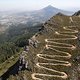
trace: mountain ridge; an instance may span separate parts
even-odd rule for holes
[[[23,73],[21,73],[18,75],[17,76],[21,78],[21,77],[23,74],[26,78],[26,80],[28,79],[29,80],[35,80],[37,78],[45,80],[66,80],[64,79],[69,80],[74,80],[73,77],[74,74],[75,76],[76,78],[76,76],[75,72],[73,72],[75,68],[76,67],[77,67],[76,71],[78,74],[77,68],[78,70],[78,66],[76,66],[74,61],[75,61],[76,56],[79,55],[80,49],[77,43],[77,40],[79,44],[78,35],[78,31],[80,31],[80,26],[79,28],[80,24],[80,19],[79,17],[71,16],[58,16],[56,15],[54,16],[49,20],[44,23],[42,27],[31,39],[31,40],[33,39],[38,41],[39,42],[37,47],[35,49],[34,45],[30,45],[29,48],[30,51],[26,54],[25,54],[28,58],[26,59],[30,61],[29,65],[29,68],[33,69],[31,70],[33,71],[29,71],[27,70],[23,71]],[[15,80],[17,80],[16,76],[13,76],[12,78]],[[55,78],[54,74],[58,74],[57,75]],[[55,72],[53,71],[57,70],[57,72]],[[9,80],[11,80],[11,77],[10,78]],[[60,15],[62,15],[61,12]],[[77,78],[74,79],[77,80]],[[73,65],[70,64],[72,63]],[[47,66],[44,65],[49,65]],[[57,50],[57,54],[56,52]],[[55,58],[56,57],[58,58]],[[48,77],[45,77],[46,76]]]
[[[80,16],[80,10],[76,12],[71,16]]]

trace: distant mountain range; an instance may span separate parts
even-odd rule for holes
[[[32,18],[38,21],[45,21],[52,17],[53,16],[60,12],[61,13],[67,15],[71,15],[75,12],[66,11],[56,8],[50,5],[42,9],[30,12],[23,12],[18,14],[23,15],[28,15],[34,17]]]
[[[80,9],[79,11],[74,13],[73,16],[80,16]]]
[[[30,23],[33,22],[34,23],[39,22],[37,23],[42,23],[46,21],[50,18],[56,14],[60,12],[61,13],[67,15],[72,15],[73,13],[74,12],[66,11],[62,10],[54,7],[50,5],[42,9],[28,12],[28,11],[21,12],[19,11],[20,12],[16,11],[12,11],[0,12],[0,23],[1,23],[5,24],[3,23],[7,24],[11,24],[9,25],[13,24],[17,24],[24,23],[22,24],[26,23]]]

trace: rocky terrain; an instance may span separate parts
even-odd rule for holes
[[[75,16],[80,16],[80,11],[79,11],[74,14],[72,15]]]
[[[77,56],[80,56],[79,41],[79,34],[78,36],[80,28],[79,26],[80,26],[79,24],[80,22],[79,23],[80,18],[77,16],[73,16],[73,17],[61,15],[55,15],[57,16],[53,17],[44,24],[44,28],[45,28],[43,32],[42,30],[42,35],[38,35],[36,38],[41,44],[40,43],[41,47],[41,50],[39,47],[40,51],[37,48],[36,51],[36,52],[34,52],[36,56],[34,57],[36,58],[35,61],[34,70],[32,74],[31,73],[32,80],[65,80],[63,79],[68,80],[79,80],[80,75],[78,74],[80,73],[79,70],[80,68],[79,67],[80,63],[79,62],[80,58]],[[37,51],[38,50],[38,53]]]
[[[78,16],[68,16],[64,15],[61,13],[60,12],[58,16],[58,14],[43,24],[42,28],[39,31],[39,32],[34,35],[34,36],[30,39],[34,41],[33,42],[37,40],[38,42],[35,47],[33,44],[31,44],[29,45],[29,49],[28,53],[24,54],[26,55],[25,57],[28,62],[28,68],[25,70],[19,71],[17,75],[16,73],[16,76],[11,76],[10,75],[9,80],[20,80],[18,79],[25,80],[80,80],[80,17]]]
[[[33,41],[29,44],[29,51],[26,53],[25,54],[26,61],[28,61],[27,69],[23,70],[20,70],[17,74],[13,75],[10,76],[8,80],[79,80],[80,78],[80,17],[78,16],[68,16],[61,14],[63,13],[58,13],[58,14],[51,18],[46,22],[43,25],[41,29],[39,29],[38,33],[37,33],[29,40]],[[17,61],[19,58],[19,53],[18,56]],[[33,43],[38,42],[35,44]],[[23,51],[22,52],[23,54]]]

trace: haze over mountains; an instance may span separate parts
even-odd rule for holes
[[[60,12],[64,14],[69,15],[73,14],[73,12],[61,10],[54,7],[50,5],[42,9],[29,12],[25,11],[26,12],[13,12],[15,11],[7,12],[9,11],[0,13],[0,23],[2,24],[6,24],[7,22],[8,25],[13,24],[25,23],[32,22],[39,22],[40,23],[41,22],[42,23],[46,21],[50,18],[56,14]]]
[[[11,78],[11,75],[9,79],[9,80],[13,80],[11,79],[17,80],[24,74],[25,78],[25,80],[36,80],[37,78],[45,80],[54,80],[52,79],[57,80],[79,80],[78,77],[80,77],[79,72],[80,74],[79,68],[80,70],[80,49],[79,45],[80,43],[79,39],[79,35],[78,35],[80,31],[80,19],[77,15],[71,16],[65,16],[64,14],[60,13],[57,14],[51,18],[46,22],[44,24],[40,31],[34,35],[31,39],[35,37],[35,40],[38,40],[40,42],[36,48],[31,45],[29,47],[29,52],[28,52],[29,54],[26,54],[28,57],[25,58],[30,61],[29,63],[30,67],[32,70],[32,72],[28,71],[29,70],[24,70],[24,73],[20,73],[18,75]],[[77,12],[76,12],[77,14],[79,13]],[[56,70],[56,74],[55,72]],[[46,74],[46,78],[45,76]],[[30,56],[29,55],[30,53]],[[65,56],[66,55],[68,56]],[[63,74],[64,73],[66,74]],[[17,78],[18,76],[18,79]]]

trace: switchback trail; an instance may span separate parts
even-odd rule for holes
[[[40,75],[42,77],[47,77],[58,78],[67,79],[68,77],[68,75],[64,72],[63,72],[53,69],[45,67],[48,65],[49,66],[62,66],[66,67],[64,66],[68,67],[72,65],[71,64],[68,60],[70,59],[72,55],[67,51],[67,49],[72,50],[76,49],[76,47],[74,45],[66,43],[67,42],[65,42],[64,43],[59,41],[66,41],[76,40],[77,38],[76,34],[79,32],[76,30],[71,29],[74,27],[77,27],[75,26],[66,26],[68,27],[63,27],[63,31],[59,32],[61,31],[55,31],[55,35],[62,36],[64,37],[62,38],[55,38],[55,37],[52,39],[45,39],[46,44],[45,48],[48,50],[53,50],[53,55],[47,54],[48,53],[45,54],[43,53],[35,55],[40,59],[46,60],[47,62],[48,63],[38,62],[36,64],[37,68],[47,70],[53,72],[53,73],[54,74],[49,74],[50,73],[46,74],[41,73],[43,72],[39,73],[34,73],[31,75],[33,80],[45,80],[41,78],[40,79]],[[67,61],[63,60],[59,60],[61,58],[67,59]],[[57,54],[55,56],[54,52],[54,50]],[[49,61],[53,61],[53,63],[48,62]],[[61,49],[66,49],[66,51],[65,51]],[[56,74],[55,75],[54,73],[58,73]],[[59,59],[55,59],[58,58],[59,58]],[[61,56],[60,54],[61,52]],[[50,58],[47,58],[48,57]],[[54,63],[55,62],[57,63]]]

